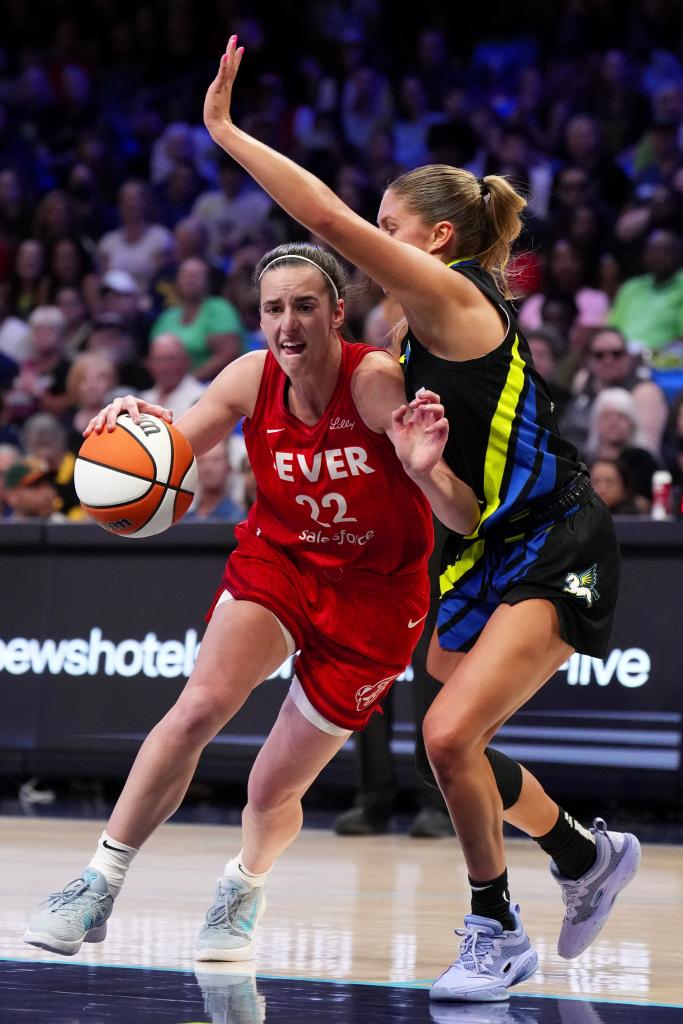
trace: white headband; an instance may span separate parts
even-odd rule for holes
[[[337,287],[331,277],[324,268],[314,261],[309,258],[302,255],[294,254],[286,254],[275,258],[265,266],[258,278],[259,284],[264,274],[276,263],[283,260],[290,260],[295,259],[304,261],[310,264],[320,271],[328,280],[334,293],[335,301],[339,301],[339,295]]]

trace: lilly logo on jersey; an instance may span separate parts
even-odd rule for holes
[[[303,478],[311,482],[316,482],[326,474],[333,480],[374,473],[375,471],[368,463],[368,454],[364,448],[357,446],[350,446],[342,448],[328,449],[314,453],[309,464],[305,453],[278,451],[274,453],[274,465],[279,478],[286,482],[298,482]]]
[[[394,675],[381,680],[373,685],[366,685],[359,688],[355,694],[356,706],[358,711],[366,710],[369,706],[375,702],[397,677]]]
[[[355,426],[355,421],[340,417],[333,417],[330,421],[329,428],[330,430],[353,429]]]

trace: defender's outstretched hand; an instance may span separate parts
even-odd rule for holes
[[[412,415],[406,421],[406,415],[410,410],[405,404],[392,412],[393,439],[396,452],[408,474],[412,477],[420,477],[430,473],[440,461],[448,438],[449,426],[442,406],[437,403],[425,403],[412,410]]]
[[[231,117],[230,113],[232,89],[245,47],[237,47],[237,35],[232,35],[229,40],[225,52],[221,58],[218,72],[216,77],[207,90],[204,105],[204,123],[212,138],[221,127],[231,123]]]

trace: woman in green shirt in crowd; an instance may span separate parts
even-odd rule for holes
[[[180,264],[176,278],[177,304],[164,311],[153,324],[149,340],[169,331],[181,340],[191,358],[191,372],[199,381],[210,381],[231,361],[242,352],[243,326],[236,308],[229,302],[221,297],[209,295],[209,268],[205,262],[197,258],[188,258]]]

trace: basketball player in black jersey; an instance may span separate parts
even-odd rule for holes
[[[532,835],[552,858],[551,871],[562,888],[567,908],[558,944],[561,956],[578,956],[597,936],[617,894],[638,870],[639,844],[635,836],[608,831],[600,818],[589,832],[558,807],[526,769],[486,746],[502,724],[522,706],[576,650],[597,657],[605,653],[618,585],[619,555],[609,513],[594,492],[574,449],[556,431],[552,399],[509,307],[505,270],[525,202],[502,176],[477,179],[467,170],[441,165],[418,168],[390,183],[379,208],[378,230],[350,209],[316,177],[236,127],[229,116],[232,87],[244,52],[233,35],[206,96],[203,119],[214,141],[237,161],[285,211],[370,276],[397,299],[405,312],[406,380],[411,403],[395,411],[396,422],[442,403],[451,426],[444,458],[455,477],[433,469],[430,481],[434,512],[447,528],[466,513],[462,496],[474,492],[479,502],[479,522],[468,537],[452,536],[447,545],[441,577],[441,600],[428,668],[444,684],[424,720],[425,747],[463,848],[471,885],[472,913],[466,917],[459,957],[432,986],[431,997],[438,1000],[495,1001],[507,998],[509,987],[531,977],[538,960],[508,891],[502,828],[503,818]]]

